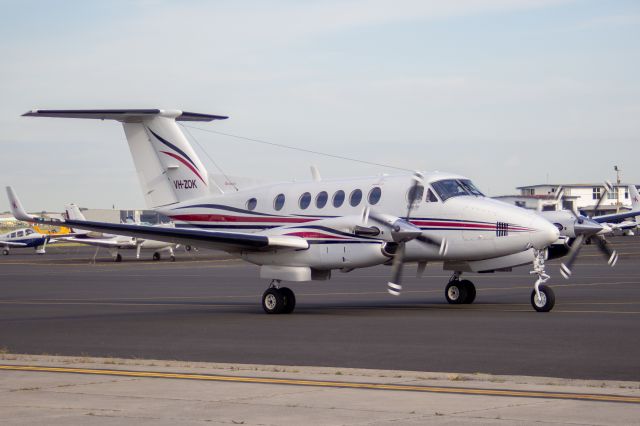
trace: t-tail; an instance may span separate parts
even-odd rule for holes
[[[173,110],[147,109],[110,109],[106,110],[33,110],[22,115],[25,116],[114,120],[122,123],[148,208],[154,208],[223,192],[210,177],[207,170],[178,125],[176,121],[209,121],[226,119],[226,116],[212,115]]]

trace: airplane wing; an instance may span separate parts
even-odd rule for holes
[[[14,242],[4,241],[0,241],[0,246],[11,247],[24,247],[28,245],[24,243]]]
[[[123,235],[160,241],[200,247],[218,249],[230,252],[236,252],[245,250],[256,251],[278,248],[303,249],[309,248],[309,244],[306,239],[295,236],[276,236],[246,233],[214,231],[197,229],[171,228],[129,224],[119,224],[68,219],[64,220],[38,218],[27,214],[12,187],[6,187],[12,213],[17,219],[28,222],[82,229],[119,235]]]
[[[619,221],[631,217],[640,216],[640,210],[634,210],[626,212],[610,214],[592,217],[593,220],[599,223],[611,223]]]
[[[67,237],[63,238],[58,238],[57,241],[71,242],[100,247],[109,248],[134,248],[137,246],[133,243],[119,242],[115,240],[107,239],[98,239],[82,238]]]

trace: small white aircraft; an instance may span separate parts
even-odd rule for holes
[[[629,185],[629,192],[632,199],[632,211],[589,217],[583,215],[576,210],[542,211],[538,213],[559,228],[561,239],[549,248],[549,259],[567,255],[567,259],[561,264],[560,270],[563,277],[569,279],[572,273],[572,267],[580,251],[582,244],[590,240],[595,241],[599,250],[608,260],[609,266],[615,266],[619,256],[615,250],[611,249],[604,237],[611,234],[617,229],[623,230],[635,228],[638,224],[634,221],[618,223],[615,222],[640,215],[640,203],[637,188],[633,185]],[[609,182],[605,182],[603,191],[594,209],[596,211],[606,196],[614,189]],[[556,202],[560,201],[564,194],[563,188],[559,188],[556,192]]]
[[[50,235],[41,234],[30,228],[23,228],[0,235],[0,246],[2,249],[2,254],[6,256],[10,254],[10,248],[35,248],[37,254],[45,254],[46,246],[50,239]]]
[[[84,244],[108,249],[115,262],[122,262],[122,256],[119,251],[123,249],[136,249],[136,259],[140,259],[141,250],[153,250],[153,260],[157,261],[162,259],[162,252],[168,253],[171,261],[175,261],[175,257],[173,249],[177,244],[153,240],[121,235],[105,234],[100,233],[96,235],[88,231],[81,232],[75,231],[73,237],[65,237],[59,238],[59,240]],[[78,221],[86,221],[86,219],[76,204],[69,204],[65,208],[67,218]],[[167,227],[170,225],[154,225],[157,226]]]
[[[472,303],[475,298],[475,286],[468,280],[461,279],[462,272],[488,272],[508,270],[514,266],[534,263],[533,273],[537,276],[531,295],[531,303],[536,311],[546,312],[554,308],[555,298],[552,289],[544,284],[550,277],[545,273],[545,249],[559,238],[559,229],[536,213],[485,197],[468,178],[456,174],[436,172],[325,180],[316,172],[311,181],[273,184],[226,193],[214,182],[175,121],[213,121],[228,117],[171,110],[120,110],[34,110],[23,115],[37,117],[58,117],[114,120],[122,122],[148,207],[170,217],[176,224],[176,228],[159,228],[150,226],[82,221],[67,219],[63,225],[87,230],[154,239],[227,251],[260,266],[260,277],[272,280],[262,298],[263,309],[269,314],[293,312],[295,305],[295,294],[289,288],[280,286],[281,281],[328,280],[335,269],[344,272],[381,264],[392,264],[388,290],[391,295],[400,295],[403,265],[407,262],[417,262],[419,276],[430,261],[443,262],[444,269],[454,271],[444,290],[448,303]],[[19,219],[32,222],[45,222],[26,213],[12,188],[7,187],[13,214]]]

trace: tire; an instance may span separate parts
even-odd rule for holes
[[[122,262],[123,259],[122,258],[121,254],[118,253],[115,257],[114,260],[116,262]]]
[[[555,304],[555,296],[553,290],[549,287],[545,285],[540,285],[539,290],[542,300],[538,300],[537,295],[535,289],[531,292],[531,303],[534,309],[538,312],[548,312],[552,310]]]
[[[462,303],[466,304],[470,304],[474,302],[476,297],[476,290],[475,286],[472,281],[466,280],[462,280],[461,279],[460,284],[466,293],[464,301]]]
[[[186,245],[184,246],[186,251],[189,252],[193,249],[192,248],[191,245]]]
[[[170,258],[171,262],[175,262],[176,261],[176,257],[172,255]]]
[[[285,304],[284,298],[282,292],[275,288],[269,288],[263,293],[262,300],[262,306],[264,311],[268,314],[279,314],[283,312]]]
[[[286,287],[281,287],[279,290],[284,299],[284,307],[281,313],[288,314],[293,312],[295,308],[296,302],[295,294],[292,290]]]
[[[448,283],[445,289],[445,295],[446,299],[449,304],[462,304],[467,297],[465,285],[464,287],[459,280],[453,280]]]
[[[155,252],[152,257],[154,261],[159,261],[161,259],[161,255],[157,252]]]
[[[2,252],[3,255],[5,256],[9,255],[9,250],[7,249],[3,249]]]

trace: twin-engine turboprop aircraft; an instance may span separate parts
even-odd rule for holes
[[[468,178],[455,174],[436,172],[324,180],[317,174],[308,182],[281,183],[225,192],[212,179],[179,127],[176,121],[213,121],[228,117],[171,110],[124,110],[33,110],[24,116],[100,119],[120,121],[123,125],[148,207],[170,217],[176,224],[176,228],[161,228],[139,225],[92,222],[67,219],[61,224],[69,227],[225,250],[260,266],[260,277],[272,281],[262,297],[262,307],[268,313],[290,313],[295,308],[295,295],[289,288],[279,286],[282,281],[328,280],[335,269],[346,272],[359,268],[392,263],[392,269],[388,289],[392,295],[400,295],[402,270],[404,262],[417,262],[419,275],[429,261],[443,261],[444,269],[454,271],[446,286],[445,295],[448,303],[472,303],[475,297],[475,286],[469,281],[460,279],[463,272],[486,272],[504,270],[533,262],[537,277],[530,301],[537,311],[551,311],[555,300],[552,289],[544,284],[549,278],[544,269],[546,247],[558,240],[559,230],[549,222],[535,213],[485,197]],[[7,187],[13,214],[20,220],[48,223],[26,214],[13,190]]]

